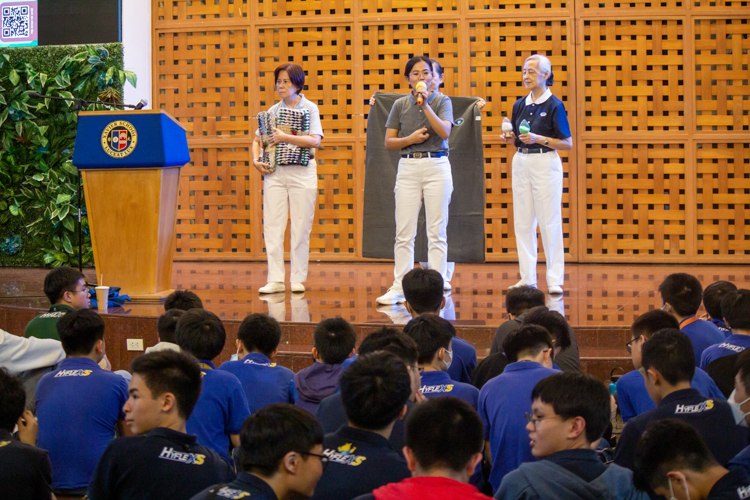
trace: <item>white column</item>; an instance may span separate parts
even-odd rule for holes
[[[144,109],[151,109],[153,100],[152,91],[152,29],[151,25],[152,13],[151,0],[122,0],[122,40],[124,47],[124,69],[135,72],[137,76],[137,88],[133,88],[129,83],[125,83],[124,90],[124,103],[129,104],[136,104],[142,99],[148,100],[148,104]]]

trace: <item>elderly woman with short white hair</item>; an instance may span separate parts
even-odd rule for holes
[[[572,140],[566,112],[563,103],[551,93],[549,88],[554,82],[551,64],[547,57],[536,54],[526,59],[522,72],[524,86],[530,91],[528,95],[517,100],[513,107],[511,119],[504,118],[502,139],[506,144],[515,146],[517,150],[512,160],[512,184],[514,215],[514,224],[521,280],[510,288],[525,285],[536,287],[537,242],[536,231],[538,222],[547,263],[547,285],[550,294],[561,294],[564,278],[564,251],[561,208],[563,176],[562,163],[557,151],[572,149]]]

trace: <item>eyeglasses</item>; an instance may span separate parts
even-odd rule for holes
[[[626,349],[627,347],[628,352],[632,354],[632,344],[640,340],[641,338],[640,334],[638,337],[634,338],[626,344]]]
[[[324,455],[306,452],[297,452],[302,455],[312,456],[320,458],[321,463],[324,471],[329,463],[329,459]]]
[[[535,417],[534,415],[527,413],[525,413],[525,417],[527,422],[533,425],[534,430],[536,430],[537,425],[540,421],[553,418],[559,417],[559,415],[555,415],[544,417]]]

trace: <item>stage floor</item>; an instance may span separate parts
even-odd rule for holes
[[[266,283],[266,266],[265,262],[245,263],[208,263],[174,262],[172,288],[192,290],[202,298],[205,307],[225,319],[241,319],[254,312],[268,313],[281,321],[315,323],[327,318],[341,316],[353,323],[404,323],[411,318],[402,306],[389,307],[376,304],[375,299],[387,290],[393,279],[393,265],[389,263],[311,263],[305,294],[290,293],[261,296],[256,291]],[[750,267],[737,265],[691,265],[567,264],[563,296],[547,296],[548,307],[563,312],[572,326],[629,326],[638,315],[662,305],[657,288],[666,275],[676,272],[686,272],[697,276],[704,287],[717,280],[733,281],[739,288],[750,288]],[[458,325],[491,326],[499,325],[506,319],[505,298],[507,287],[519,280],[517,264],[487,264],[457,264],[451,293],[446,295],[447,303],[443,315]],[[41,290],[47,269],[0,268],[0,305],[40,308],[48,308],[49,303]],[[107,311],[112,315],[157,316],[163,312],[162,304],[127,304]],[[539,268],[540,288],[546,292],[543,264]],[[91,282],[95,281],[95,271],[91,269],[84,272]]]

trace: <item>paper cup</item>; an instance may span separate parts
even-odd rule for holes
[[[95,286],[98,310],[106,312],[107,310],[108,299],[109,291],[110,287],[104,286]]]

